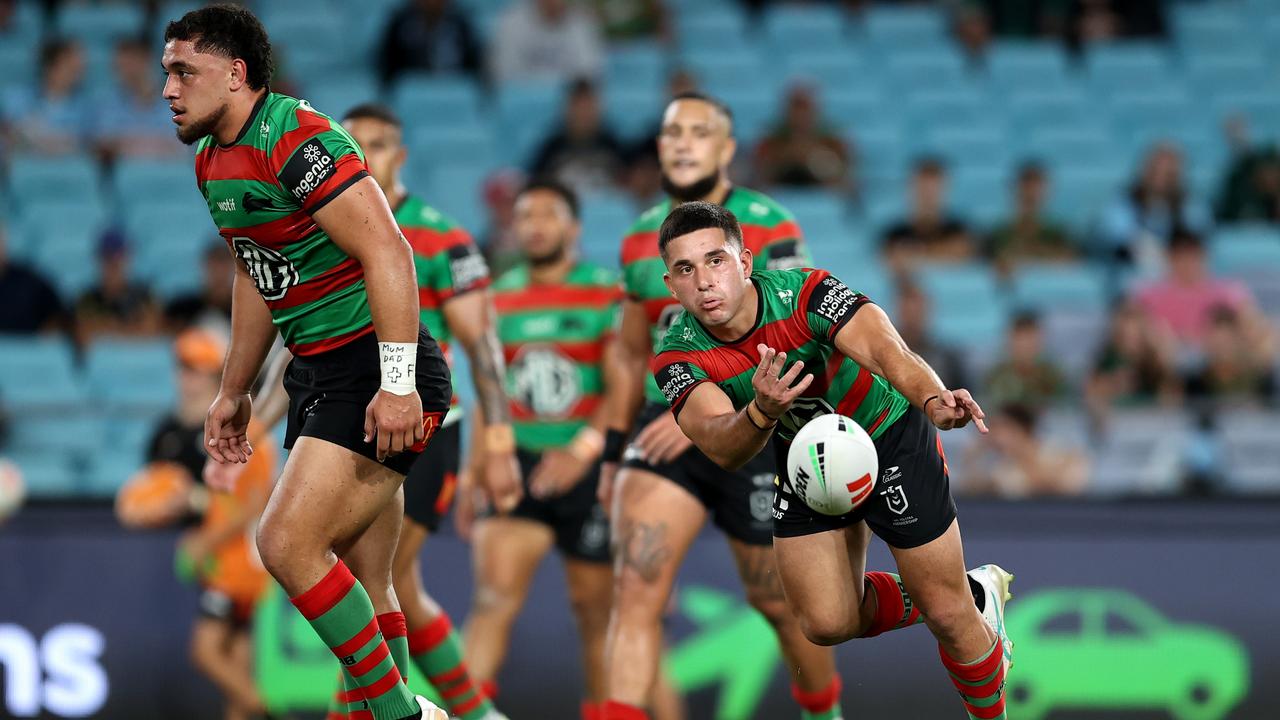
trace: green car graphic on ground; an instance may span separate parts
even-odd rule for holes
[[[1067,708],[1119,710],[1164,709],[1176,720],[1219,720],[1244,698],[1249,682],[1248,655],[1242,644],[1233,637],[1212,627],[1171,622],[1146,602],[1127,592],[1113,590],[1067,589],[1040,592],[1011,603],[1006,621],[1007,632],[1016,644],[1015,663],[1006,684],[1010,718],[1038,720],[1053,710]]]

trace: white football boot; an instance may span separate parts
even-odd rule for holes
[[[450,720],[448,713],[431,702],[423,696],[416,696],[416,699],[422,712],[421,716],[421,720]]]
[[[1006,632],[1004,622],[1004,606],[1012,597],[1009,587],[1015,576],[996,564],[987,564],[968,571],[967,575],[981,585],[985,591],[985,600],[982,614],[984,619],[1001,640],[1003,649],[1005,672],[1013,666],[1013,645]]]

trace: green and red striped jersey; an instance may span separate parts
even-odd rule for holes
[[[623,284],[627,297],[642,304],[650,327],[651,345],[655,353],[660,346],[664,335],[682,309],[663,282],[665,267],[658,250],[658,230],[673,207],[669,199],[647,211],[635,222],[623,240],[622,251]],[[734,187],[722,205],[736,216],[742,228],[745,247],[754,252],[754,270],[781,269],[807,266],[811,262],[804,245],[801,231],[792,214],[775,201],[761,193],[746,188]],[[653,402],[665,402],[656,384],[650,378],[646,383],[646,398]]]
[[[537,285],[531,283],[527,264],[518,265],[494,282],[494,301],[498,316],[497,331],[507,363],[507,388],[517,446],[534,452],[567,446],[579,429],[586,425],[601,403],[604,390],[602,363],[604,350],[617,322],[622,292],[615,272],[580,261],[559,285]]]
[[[361,264],[341,250],[313,220],[311,215],[368,173],[361,149],[341,126],[300,99],[269,92],[261,98],[235,141],[223,147],[208,135],[198,143],[195,159],[196,179],[219,231],[246,267],[292,354],[312,355],[339,347],[373,331]]]
[[[681,314],[666,334],[661,349],[652,362],[655,379],[677,416],[690,391],[702,382],[714,381],[740,410],[754,397],[752,378],[760,360],[756,347],[761,343],[787,354],[787,367],[803,360],[806,372],[816,375],[813,382],[779,422],[777,434],[784,441],[790,441],[801,426],[818,415],[836,412],[849,417],[863,427],[874,440],[906,412],[910,403],[885,379],[865,369],[839,351],[833,343],[837,333],[869,299],[851,289],[824,270],[805,268],[775,271],[756,271],[751,277],[759,295],[755,327],[736,342],[723,342],[712,336],[690,312]]]
[[[448,362],[453,366],[450,345],[452,333],[445,320],[443,309],[448,300],[471,291],[485,288],[490,285],[489,271],[482,254],[467,231],[454,221],[416,197],[407,195],[395,210],[395,220],[411,246],[418,288],[421,320],[439,344]],[[459,379],[454,375],[455,390],[452,405],[459,405],[459,395],[456,390]],[[447,416],[446,423],[460,417],[456,409]]]

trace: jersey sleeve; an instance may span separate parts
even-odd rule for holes
[[[692,360],[692,356],[684,352],[671,350],[661,352],[651,360],[651,368],[660,390],[677,418],[691,391],[698,385],[709,380],[708,374]]]
[[[807,324],[813,337],[832,342],[837,334],[853,317],[862,306],[871,301],[866,296],[853,290],[825,270],[818,270],[811,273],[805,284],[805,311]]]
[[[482,253],[469,234],[461,228],[456,228],[451,232],[459,236],[440,256],[438,286],[442,299],[446,300],[472,291],[489,287],[491,283],[490,271]]]
[[[761,256],[756,265],[756,269],[777,270],[812,266],[812,261],[804,241],[802,232],[797,222],[788,214],[784,220],[773,227],[761,250]]]
[[[353,138],[325,116],[299,108],[296,114],[300,126],[284,133],[270,150],[271,167],[283,189],[290,194],[305,212],[315,213],[356,182],[369,174],[362,154]]]

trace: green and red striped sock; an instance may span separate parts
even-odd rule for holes
[[[348,675],[340,669],[337,678],[337,689],[330,701],[325,718],[325,720],[348,720],[348,707],[347,686],[346,686]]]
[[[312,626],[317,634],[336,656],[346,672],[350,674],[377,720],[395,720],[419,717],[420,708],[402,680],[379,629],[370,598],[340,559],[324,578],[313,587],[291,600]]]
[[[388,646],[394,662],[404,682],[408,683],[410,664],[410,657],[407,633],[407,624],[403,612],[396,611],[378,615],[377,619],[380,630]]]
[[[608,700],[601,706],[602,714],[602,720],[650,720],[648,713],[641,708],[613,700]]]
[[[895,573],[881,572],[866,572],[865,582],[869,589],[874,590],[877,604],[876,612],[871,625],[860,637],[865,638],[873,637],[886,632],[906,627],[923,622],[923,617],[913,603],[903,586],[899,575]]]
[[[580,705],[580,720],[603,720],[603,705],[587,700],[583,700]]]
[[[968,663],[961,663],[948,656],[945,650],[939,647],[941,659],[950,676],[952,683],[960,693],[970,720],[1006,720],[1004,691],[1005,673],[1002,642],[998,636],[991,648],[978,659]]]
[[[805,691],[797,684],[792,684],[792,695],[794,700],[802,708],[801,720],[836,720],[841,717],[840,694],[842,687],[841,678],[834,674],[829,684],[823,689],[816,691]]]
[[[465,665],[461,644],[448,616],[442,613],[434,621],[410,633],[408,639],[408,650],[417,666],[440,694],[452,714],[460,717],[464,720],[477,720],[492,711],[493,705],[472,680]]]

